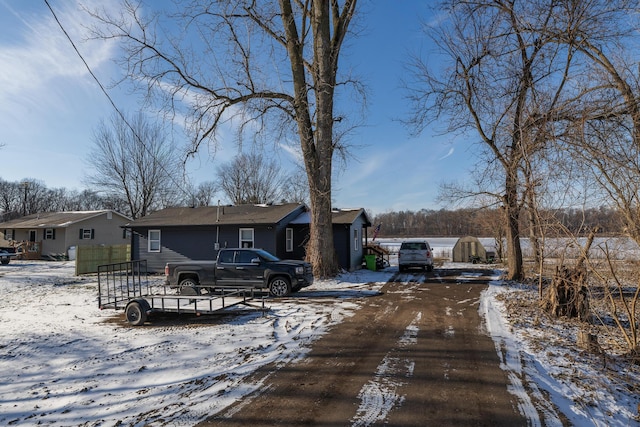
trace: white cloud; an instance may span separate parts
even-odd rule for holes
[[[439,161],[440,160],[443,160],[452,155],[453,155],[455,150],[454,147],[451,147],[448,152],[444,156],[440,157]]]
[[[0,5],[17,18],[11,26],[6,26],[2,31],[11,32],[12,37],[0,37],[0,98],[0,104],[3,110],[13,110],[17,104],[29,109],[40,109],[57,104],[52,98],[60,98],[60,90],[63,83],[78,85],[89,73],[47,7],[39,9],[37,14],[32,10],[18,10],[9,6],[5,1]],[[91,67],[100,68],[113,56],[114,42],[95,41],[83,43],[86,38],[86,29],[83,25],[87,23],[87,14],[80,9],[78,4],[64,3],[61,7],[52,6],[63,26]]]

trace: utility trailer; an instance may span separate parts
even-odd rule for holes
[[[241,305],[255,309],[265,311],[265,293],[252,288],[242,289],[217,289],[212,293],[204,295],[190,295],[178,294],[178,290],[172,289],[167,284],[157,285],[151,284],[147,271],[146,259],[126,262],[107,264],[98,266],[98,304],[100,309],[124,309],[127,321],[132,325],[137,326],[144,324],[151,313],[171,313],[200,315],[229,312],[232,307]]]

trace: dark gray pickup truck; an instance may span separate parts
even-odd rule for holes
[[[1,249],[0,250],[0,263],[3,265],[9,264],[10,261],[12,257],[16,257],[18,255],[14,252],[11,252],[3,248]]]
[[[313,278],[311,265],[307,262],[296,260],[282,260],[263,250],[239,248],[229,249],[225,248],[220,250],[216,261],[188,261],[172,263],[167,263],[165,267],[166,284],[173,288],[177,288],[184,295],[199,295],[205,292],[213,293],[217,289],[240,288],[253,288],[268,289],[271,295],[279,297],[286,296],[312,284]]]

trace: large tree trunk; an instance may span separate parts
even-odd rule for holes
[[[313,266],[315,276],[321,278],[334,276],[338,270],[333,237],[331,195],[332,160],[334,151],[333,130],[333,100],[336,82],[337,61],[341,41],[340,28],[333,28],[337,35],[332,40],[329,1],[315,1],[311,7],[312,16],[311,21],[313,33],[314,71],[312,75],[315,90],[316,114],[315,123],[310,115],[307,83],[305,79],[302,45],[298,43],[296,24],[292,14],[290,1],[280,0],[287,37],[287,48],[291,63],[295,96],[296,119],[309,185],[311,208],[310,240],[307,245],[307,259]]]
[[[516,173],[511,174],[507,171],[506,183],[505,187],[506,191],[504,198],[504,204],[507,227],[507,263],[508,269],[507,280],[521,280],[523,277],[523,263],[520,239],[520,228],[519,221],[520,207],[518,202],[517,181],[517,176],[512,176]]]
[[[331,200],[321,194],[321,191],[311,191],[311,197],[312,211],[310,229],[310,239],[307,245],[306,258],[313,266],[314,272],[314,276],[318,278],[324,278],[333,276],[339,268],[335,251],[332,227]]]

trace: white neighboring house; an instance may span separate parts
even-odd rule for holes
[[[12,246],[22,249],[26,258],[55,257],[68,255],[70,248],[85,245],[107,245],[130,244],[130,237],[126,229],[121,227],[129,223],[131,219],[113,210],[97,210],[95,211],[82,211],[52,212],[36,214],[5,222],[0,224],[0,238],[9,242]]]

